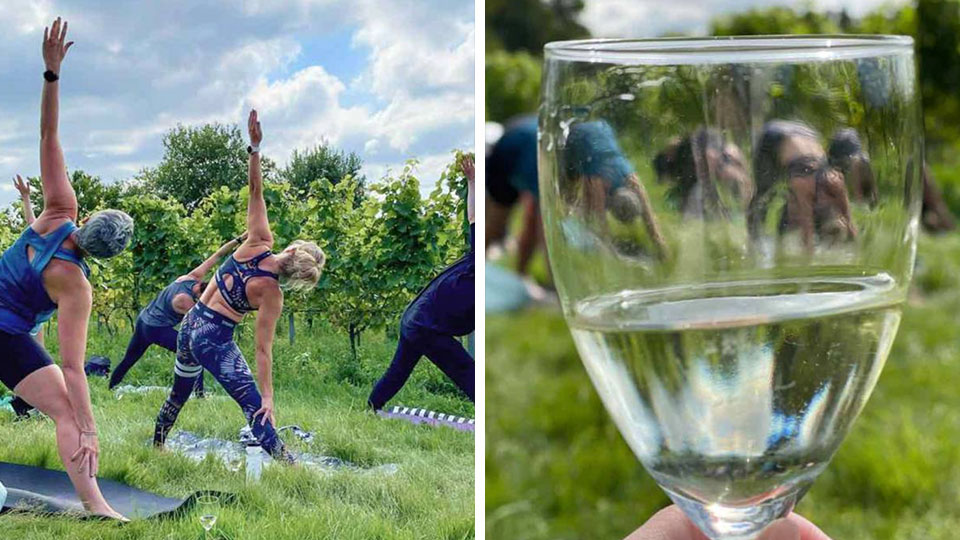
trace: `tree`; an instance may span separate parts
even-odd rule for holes
[[[118,208],[120,202],[124,195],[124,185],[119,183],[106,184],[97,176],[93,176],[79,169],[70,173],[70,180],[78,201],[78,218],[82,219],[95,211],[110,208]],[[31,188],[31,201],[35,214],[39,215],[43,209],[42,183],[39,177],[31,177],[26,179]],[[20,201],[15,202],[16,213],[20,214]],[[22,218],[18,223],[23,223]]]
[[[523,50],[513,53],[502,51],[488,52],[485,61],[486,85],[486,115],[488,119],[502,123],[517,115],[533,112],[537,110],[540,97],[541,61]]]
[[[487,51],[503,48],[509,51],[525,50],[539,56],[542,52],[543,45],[551,41],[590,37],[587,29],[578,22],[577,18],[584,7],[584,0],[487,0],[486,5]]]
[[[362,194],[366,181],[365,176],[361,174],[362,160],[358,154],[336,149],[325,141],[315,147],[304,151],[295,150],[282,174],[283,178],[302,194],[307,194],[314,181],[325,179],[335,185],[348,176],[356,179],[357,192]]]
[[[247,144],[236,125],[207,124],[199,127],[179,126],[166,134],[163,139],[164,155],[157,168],[143,170],[138,177],[150,190],[161,196],[177,200],[191,213],[203,198],[221,187],[236,191],[247,184]],[[270,180],[275,176],[275,165],[265,157],[262,161],[265,179]]]

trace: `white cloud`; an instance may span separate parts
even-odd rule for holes
[[[42,35],[42,29],[54,18],[52,4],[49,0],[33,0],[29,1],[19,0],[0,0],[0,13],[4,13],[5,27],[14,29],[19,34],[33,33],[39,31]]]
[[[215,122],[239,124],[243,130],[247,107],[259,108],[265,132],[264,151],[282,165],[294,149],[310,147],[324,140],[362,155],[372,171],[391,166],[398,171],[409,156],[421,157],[423,178],[440,171],[439,158],[455,147],[473,146],[474,23],[472,1],[402,0],[385,9],[383,3],[370,0],[244,0],[226,4],[220,0],[173,0],[162,3],[106,2],[91,0],[0,0],[0,26],[14,30],[0,39],[0,141],[0,180],[16,172],[36,174],[40,60],[39,45],[42,27],[60,13],[70,22],[70,36],[78,42],[65,62],[62,87],[61,136],[70,169],[82,168],[107,180],[124,179],[161,159],[163,134],[176,126]],[[336,57],[312,57],[314,42],[347,30],[345,49]],[[347,61],[351,79],[345,82],[332,73]]]
[[[312,66],[295,73],[292,77],[271,83],[261,80],[245,98],[245,102],[258,110],[264,130],[264,150],[282,162],[286,160],[294,149],[312,147],[324,140],[337,144],[350,135],[360,136],[370,130],[370,112],[364,107],[345,107],[339,102],[346,87],[339,79],[329,74],[320,66]]]
[[[411,95],[434,89],[473,89],[474,63],[474,25],[472,19],[472,5],[470,16],[465,20],[458,17],[458,10],[444,9],[438,4],[416,0],[394,1],[387,10],[383,3],[373,0],[360,0],[357,4],[360,27],[354,36],[354,42],[367,46],[372,50],[369,74],[373,91],[382,98],[390,99],[400,95]]]

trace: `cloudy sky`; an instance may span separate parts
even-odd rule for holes
[[[82,168],[109,181],[129,178],[142,168],[156,164],[162,155],[161,136],[177,124],[243,123],[249,106],[259,109],[264,132],[264,154],[284,164],[293,149],[309,147],[324,139],[363,156],[367,178],[377,178],[388,168],[398,169],[409,156],[421,160],[420,177],[426,191],[432,187],[454,148],[474,148],[474,2],[467,0],[174,0],[147,2],[88,0],[0,0],[0,155],[0,205],[15,198],[10,179],[15,173],[38,175],[39,103],[43,66],[40,50],[43,28],[59,14],[69,21],[69,38],[76,41],[62,68],[61,137],[70,169]]]
[[[707,33],[709,21],[715,16],[749,9],[774,5],[783,5],[801,9],[811,5],[816,9],[841,11],[845,7],[850,15],[857,16],[882,6],[897,6],[906,4],[908,0],[807,0],[791,2],[763,0],[586,0],[582,21],[594,35],[600,37],[653,37],[669,32],[681,32],[694,35]]]

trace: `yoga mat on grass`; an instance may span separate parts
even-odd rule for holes
[[[3,512],[12,510],[59,514],[73,514],[78,517],[99,518],[85,513],[66,472],[58,470],[0,462],[0,481],[7,489],[7,497],[2,508]],[[234,495],[205,491],[197,492],[184,499],[165,497],[137,489],[116,481],[100,478],[98,482],[104,497],[113,508],[131,520],[168,517],[187,511],[194,503],[197,496],[208,493],[219,496],[222,503],[232,502]]]
[[[475,431],[475,423],[474,419],[436,412],[425,409],[394,406],[388,411],[381,410],[376,413],[384,418],[403,420],[415,424],[426,424],[434,426],[442,425],[463,431]]]

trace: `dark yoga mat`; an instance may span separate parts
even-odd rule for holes
[[[0,462],[0,481],[6,488],[9,494],[2,510],[21,509],[47,513],[83,512],[83,508],[66,473],[62,471],[22,465]],[[105,498],[114,509],[130,519],[156,518],[170,516],[189,509],[198,495],[211,492],[198,492],[184,499],[164,497],[137,489],[109,479],[98,479],[99,485]],[[215,493],[221,497],[221,502],[226,502],[225,497],[232,499],[232,495]]]

